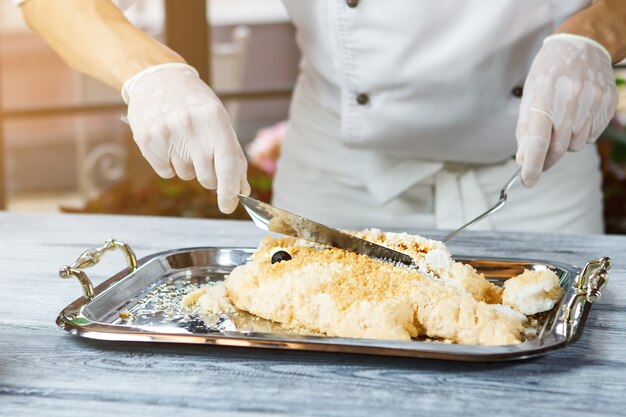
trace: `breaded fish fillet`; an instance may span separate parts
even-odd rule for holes
[[[451,255],[443,242],[405,233],[399,233],[383,232],[378,229],[367,229],[361,232],[348,232],[358,237],[404,253],[410,256],[415,260],[421,271],[426,272],[435,277],[443,280],[448,284],[460,290],[465,291],[472,295],[476,300],[483,301],[489,304],[497,304],[502,302],[502,289],[490,282],[482,275],[477,272],[472,266],[453,261]]]
[[[421,272],[373,260],[365,256],[334,248],[313,247],[297,239],[287,238],[277,239],[265,238],[255,253],[252,261],[233,270],[226,280],[226,295],[236,307],[261,317],[281,323],[286,327],[305,328],[333,336],[362,338],[407,340],[419,336],[444,339],[463,344],[498,345],[519,343],[522,339],[524,317],[500,305],[496,306],[488,304],[482,300],[493,302],[499,292],[481,284],[484,289],[472,289],[481,276],[468,271],[457,286],[448,284],[446,276],[430,277]],[[288,252],[290,259],[272,263],[272,256],[279,251]],[[408,247],[402,251],[411,254]]]

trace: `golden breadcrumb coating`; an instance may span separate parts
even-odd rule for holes
[[[365,256],[334,248],[311,247],[293,238],[265,238],[255,253],[252,262],[235,268],[226,280],[226,294],[236,307],[261,317],[279,322],[288,327],[302,327],[332,336],[366,338],[407,340],[419,336],[447,339],[454,342],[468,344],[499,345],[521,342],[524,321],[516,314],[507,314],[501,310],[475,298],[470,292],[459,290],[439,279],[427,277],[421,272],[373,260]],[[277,250],[285,250],[292,256],[291,260],[271,264],[271,257]]]
[[[402,233],[383,232],[377,229],[368,229],[361,232],[349,232],[355,236],[404,253],[412,257],[416,262],[422,271],[427,271],[436,277],[444,280],[449,284],[460,290],[464,290],[473,296],[476,300],[483,301],[489,304],[497,304],[502,302],[502,289],[487,280],[483,275],[478,273],[472,266],[453,261],[449,252],[444,243],[419,236]]]
[[[358,232],[347,231],[356,236],[407,254],[414,259],[418,270],[379,261],[362,255],[293,238],[265,238],[248,263],[235,268],[223,283],[201,288],[187,295],[182,302],[183,307],[202,315],[229,314],[238,329],[279,332],[283,329],[304,334],[321,334],[342,337],[407,340],[418,337],[456,343],[484,345],[498,345],[518,343],[532,330],[526,316],[551,309],[564,293],[553,271],[528,271],[506,281],[504,290],[490,282],[472,267],[453,260],[445,245],[441,242],[403,233],[382,232],[376,228]],[[282,261],[272,264],[272,256],[279,251],[286,251],[290,256],[279,256]]]

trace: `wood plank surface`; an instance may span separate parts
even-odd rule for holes
[[[615,261],[601,303],[594,306],[582,339],[574,345],[544,357],[518,362],[494,363],[466,363],[323,353],[295,352],[256,349],[120,343],[83,340],[58,329],[54,322],[59,311],[81,294],[76,279],[63,281],[56,275],[60,265],[73,262],[84,249],[99,246],[110,237],[129,243],[140,257],[162,250],[198,246],[255,246],[264,233],[248,222],[118,216],[50,215],[0,212],[0,416],[265,416],[269,415],[340,416],[462,415],[561,416],[626,415],[626,236],[573,236],[474,232],[468,231],[448,243],[454,254],[545,259],[579,265],[604,255]],[[96,283],[122,269],[125,260],[120,253],[110,253],[90,273]],[[423,236],[442,237],[444,232],[424,232]]]

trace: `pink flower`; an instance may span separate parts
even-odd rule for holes
[[[280,154],[280,150],[286,133],[287,121],[281,121],[270,127],[259,130],[255,137],[246,149],[250,162],[269,175],[273,175],[276,169],[276,162]]]

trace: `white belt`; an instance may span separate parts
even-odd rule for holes
[[[493,204],[488,202],[473,169],[467,166],[449,169],[443,162],[436,162],[407,160],[397,164],[390,169],[378,175],[367,183],[366,187],[376,201],[382,205],[387,203],[417,184],[431,178],[434,184],[435,196],[434,214],[436,227],[440,229],[453,229],[461,226],[485,211]],[[489,218],[473,226],[473,230],[493,230],[493,225]]]

